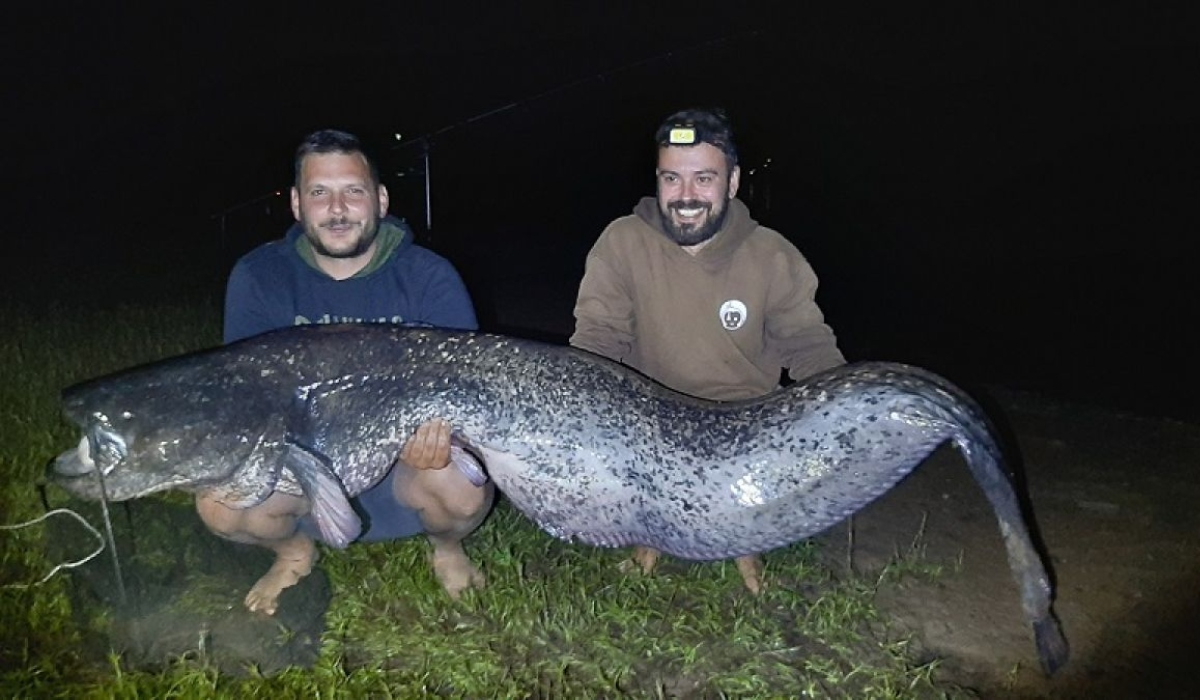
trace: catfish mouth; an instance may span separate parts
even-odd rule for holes
[[[77,497],[97,501],[103,498],[112,501],[122,501],[138,498],[182,485],[174,483],[170,480],[156,480],[148,475],[122,469],[123,461],[112,462],[107,468],[100,469],[91,456],[89,439],[85,434],[76,448],[62,452],[47,465],[45,474],[47,479]],[[103,493],[99,483],[103,480]]]

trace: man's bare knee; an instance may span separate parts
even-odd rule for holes
[[[228,537],[239,530],[240,522],[243,517],[241,511],[227,507],[216,500],[204,494],[198,494],[195,500],[196,510],[202,521],[211,532],[223,537]]]
[[[260,544],[287,539],[295,534],[299,519],[308,512],[309,507],[306,499],[276,492],[260,503],[246,508],[231,508],[212,498],[202,494],[196,497],[196,509],[201,519],[211,532],[223,538],[242,543]]]
[[[464,480],[462,484],[448,485],[435,495],[441,501],[444,511],[448,516],[457,520],[471,520],[482,514],[490,505],[495,488],[490,483],[477,487]]]
[[[472,529],[479,524],[489,508],[494,497],[494,487],[490,482],[480,487],[474,486],[463,474],[453,467],[439,470],[407,470],[396,477],[394,495],[400,503],[419,512],[424,523],[437,529],[466,527]]]

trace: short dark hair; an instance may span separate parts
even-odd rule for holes
[[[371,180],[377,187],[380,183],[378,170],[374,161],[364,150],[361,142],[358,137],[350,133],[334,129],[324,129],[313,132],[304,138],[296,150],[294,161],[294,184],[298,187],[300,183],[303,159],[310,154],[326,154],[330,153],[347,154],[360,154],[368,164]]]
[[[726,156],[730,170],[738,164],[738,156],[729,119],[722,108],[693,108],[679,111],[667,117],[658,128],[655,137],[656,143],[660,147],[707,143],[722,151]],[[679,129],[694,129],[694,140],[689,142],[681,141],[671,136]]]

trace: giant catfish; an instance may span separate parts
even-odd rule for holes
[[[963,391],[927,371],[894,363],[857,363],[833,369],[758,399],[720,403],[684,396],[614,362],[568,347],[481,333],[349,324],[290,328],[86,382],[63,391],[64,413],[84,434],[79,446],[62,454],[49,468],[51,478],[79,496],[98,498],[94,469],[100,469],[110,499],[137,498],[163,489],[220,489],[226,503],[253,506],[275,490],[308,496],[325,540],[341,547],[355,538],[360,525],[347,499],[380,480],[414,426],[439,415],[454,424],[458,439],[483,461],[488,476],[518,509],[554,537],[606,547],[644,545],[687,559],[723,559],[770,550],[816,534],[848,517],[893,487],[942,443],[950,441],[959,449],[994,510],[1043,668],[1049,675],[1067,661],[1068,648],[1052,610],[1052,590],[1045,566],[1031,538],[996,439],[983,412]]]

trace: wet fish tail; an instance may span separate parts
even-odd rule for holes
[[[963,456],[996,515],[1006,549],[1013,577],[1019,588],[1022,606],[1032,626],[1041,666],[1046,675],[1052,675],[1068,661],[1069,647],[1052,609],[1053,589],[1043,558],[1033,541],[1026,516],[1019,501],[994,432],[986,416],[974,401],[964,395],[960,399],[942,407],[953,415],[957,428],[952,440]]]

